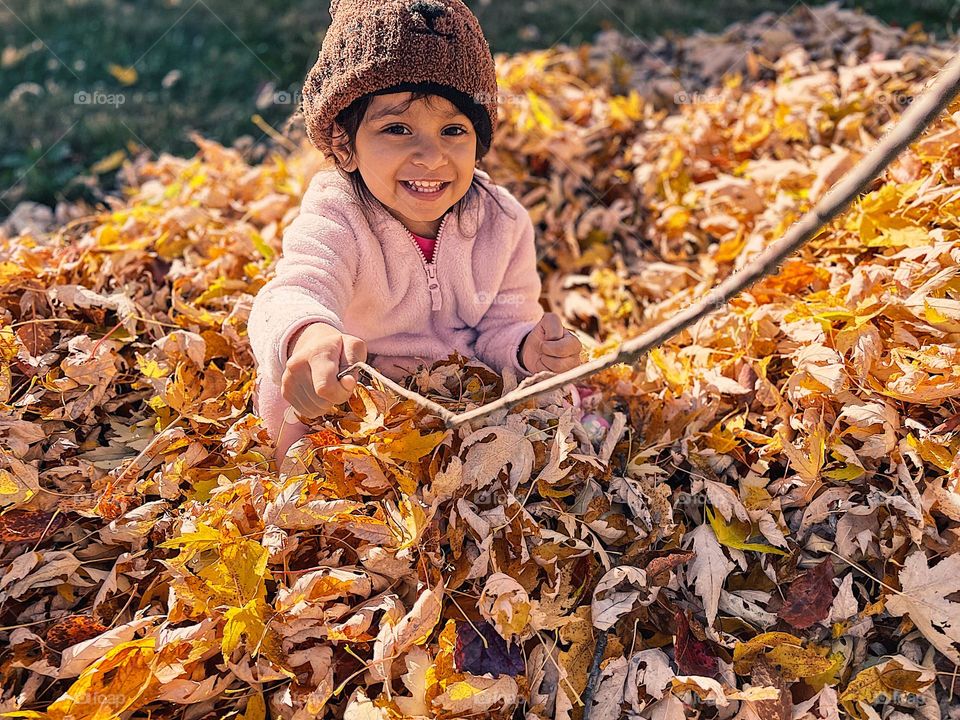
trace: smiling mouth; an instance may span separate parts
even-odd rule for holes
[[[451,182],[442,182],[435,190],[426,190],[415,187],[413,184],[407,181],[399,181],[410,193],[428,198],[435,197],[441,194]]]

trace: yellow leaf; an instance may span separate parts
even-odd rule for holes
[[[736,641],[733,656],[735,663],[753,658],[758,652],[782,643],[788,643],[802,646],[802,639],[789,633],[774,631],[758,634],[746,642]],[[744,674],[741,667],[736,667],[735,671],[739,674]]]
[[[861,670],[849,683],[838,699],[846,711],[853,717],[863,718],[868,716],[859,706],[860,702],[872,704],[882,696],[891,698],[895,692],[905,692],[918,693],[932,681],[921,681],[922,673],[904,668],[896,659],[891,659],[886,662]]]
[[[527,592],[515,579],[503,573],[494,573],[488,577],[477,604],[481,614],[494,625],[500,635],[509,641],[515,636],[520,636],[530,620],[531,606]]]
[[[165,369],[154,359],[148,359],[138,354],[136,363],[137,368],[144,377],[152,379],[160,379],[168,376],[169,371]]]
[[[817,691],[828,685],[834,687],[840,683],[842,670],[846,662],[846,656],[841,652],[832,652],[827,658],[830,662],[830,666],[822,673],[810,675],[804,677],[805,684],[809,685]]]
[[[738,641],[734,648],[734,670],[739,674],[749,674],[754,659],[758,654],[766,651],[766,657],[781,667],[785,677],[791,679],[811,677],[819,677],[831,671],[835,664],[835,658],[824,658],[829,649],[816,646],[804,648],[802,639],[788,633],[774,631],[757,635],[745,643]]]
[[[557,128],[559,124],[551,108],[537,95],[531,89],[526,89],[525,93],[529,103],[531,115],[540,129],[548,133]],[[527,129],[532,129],[534,124],[527,122]]]
[[[32,275],[30,270],[17,263],[3,260],[0,264],[0,282],[5,285],[17,280],[29,277]]]
[[[879,230],[880,235],[865,243],[869,247],[905,247],[912,248],[929,246],[931,242],[929,228],[917,226],[908,226],[900,228],[888,228],[880,226]]]
[[[619,127],[630,127],[635,123],[643,119],[643,110],[644,104],[642,98],[636,89],[632,89],[627,96],[618,95],[611,97],[608,101],[608,109],[612,125]]]
[[[729,262],[735,260],[740,254],[746,243],[746,235],[742,225],[737,227],[736,233],[733,238],[721,241],[714,255],[715,262]]]
[[[103,174],[114,170],[120,166],[126,157],[126,151],[121,149],[114,152],[92,165],[90,169],[94,174]]]
[[[395,507],[388,501],[383,502],[391,521],[390,526],[394,533],[397,543],[395,548],[391,548],[391,552],[396,552],[417,545],[428,523],[428,519],[422,507],[408,496],[404,495],[401,500]]]
[[[257,540],[236,540],[232,539],[220,546],[220,562],[205,569],[200,573],[201,577],[207,578],[211,588],[222,593],[222,597],[232,599],[231,604],[239,606],[257,598],[262,599],[265,595],[265,581],[267,573],[266,569],[269,553]]]
[[[225,539],[220,531],[201,522],[197,526],[197,531],[183,534],[158,544],[162,548],[189,548],[194,553],[218,547]]]
[[[767,658],[780,666],[786,680],[790,680],[818,675],[826,672],[833,666],[833,662],[817,652],[815,648],[804,648],[796,645],[784,644],[773,648],[766,654]]]
[[[263,693],[259,692],[249,697],[244,713],[237,720],[264,720],[266,716],[266,708]]]
[[[111,63],[108,66],[108,70],[112,76],[116,78],[122,85],[128,86],[134,84],[138,78],[137,70],[133,67],[126,67]]]
[[[227,296],[233,296],[240,292],[246,291],[248,284],[245,280],[233,279],[222,276],[214,279],[210,284],[208,288],[195,299],[194,303],[198,305],[206,303],[212,299]]]
[[[445,692],[434,699],[432,703],[457,717],[462,717],[483,714],[495,707],[508,708],[516,703],[519,689],[515,679],[509,675],[502,675],[496,678],[470,675],[467,679],[451,683]]]
[[[454,653],[456,641],[456,622],[449,618],[437,638],[437,652],[433,664],[428,667],[425,676],[426,691],[425,696],[425,702],[429,705],[433,699],[442,693],[450,683],[462,679],[465,675],[454,670]]]
[[[808,437],[808,452],[804,453],[783,436],[782,432],[778,431],[784,452],[790,460],[790,464],[800,477],[808,484],[817,483],[824,460],[826,440],[826,430],[822,423]]]
[[[722,544],[737,549],[787,555],[786,551],[764,543],[750,543],[746,540],[753,534],[751,525],[733,518],[728,524],[720,514],[714,515],[709,505],[706,505],[705,511],[718,541]]]
[[[727,428],[723,428],[718,421],[710,430],[709,434],[704,436],[704,441],[707,446],[715,450],[719,453],[724,454],[731,452],[740,444],[736,435]]]
[[[448,431],[439,431],[423,435],[413,428],[413,420],[406,422],[398,428],[380,433],[375,436],[376,440],[370,444],[371,451],[378,457],[389,462],[402,461],[415,462],[433,451]]]
[[[734,151],[738,153],[752,150],[761,144],[770,134],[773,129],[772,122],[768,119],[762,118],[755,128],[748,129],[740,136],[734,138],[733,147]]]
[[[926,298],[924,298],[923,305],[923,319],[932,324],[949,322],[950,318],[945,315],[932,305],[930,303]]]
[[[151,669],[151,663],[155,655],[155,636],[149,636],[144,638],[122,643],[108,650],[104,656],[85,669],[67,691],[48,707],[47,711],[49,720],[111,720],[150,701],[160,686]]]
[[[686,227],[690,219],[690,213],[684,208],[675,206],[665,209],[661,216],[661,220],[665,229],[672,232],[678,232]]]
[[[823,471],[823,475],[831,479],[846,482],[856,480],[865,474],[865,470],[861,467],[851,464],[845,464],[841,467],[829,470]]]
[[[661,370],[664,377],[671,385],[675,389],[682,390],[688,385],[688,374],[683,366],[681,365],[672,358],[668,358],[662,348],[657,347],[652,349],[648,354],[649,359]]]
[[[253,658],[259,651],[259,646],[266,632],[264,616],[265,605],[256,599],[252,599],[242,607],[229,608],[224,615],[226,619],[221,646],[223,658],[228,661],[234,649],[239,646],[243,634],[247,637],[247,648]]]
[[[251,238],[255,248],[264,258],[268,263],[272,262],[275,255],[275,251],[256,230],[251,230]]]
[[[922,459],[928,462],[946,472],[950,471],[956,451],[950,446],[945,447],[928,440],[919,440],[913,433],[909,433],[906,438],[907,443],[912,447],[917,450]]]
[[[0,495],[14,495],[20,493],[21,487],[7,470],[0,469]]]

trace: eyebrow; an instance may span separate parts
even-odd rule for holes
[[[376,113],[375,113],[368,118],[368,122],[372,122],[388,116],[402,117],[402,113],[397,112],[400,106],[395,106],[391,107],[385,108]],[[447,119],[459,116],[461,114],[459,110],[456,109],[443,115]]]

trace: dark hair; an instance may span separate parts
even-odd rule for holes
[[[351,153],[355,152],[355,145],[358,129],[374,97],[378,95],[408,91],[412,93],[409,99],[400,104],[405,111],[415,100],[424,99],[431,104],[436,96],[444,97],[452,102],[472,123],[477,134],[477,144],[476,161],[480,160],[489,150],[489,145],[484,139],[490,137],[490,122],[485,110],[466,95],[452,88],[434,83],[403,83],[376,92],[363,95],[337,114],[336,121],[345,132],[333,137],[339,139],[346,135],[348,147]],[[379,202],[366,185],[359,170],[345,172],[335,158],[337,170],[347,177],[360,201],[361,209],[371,209]],[[459,225],[464,203],[482,190],[491,195],[501,210],[505,210],[496,195],[474,174],[471,184],[466,193],[455,205]],[[336,129],[332,128],[331,132],[336,134]]]

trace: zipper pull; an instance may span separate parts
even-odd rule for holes
[[[442,298],[439,285],[436,274],[436,267],[435,263],[428,263],[426,266],[428,277],[428,288],[431,296],[432,306],[432,311],[436,311],[440,309],[442,305]]]

